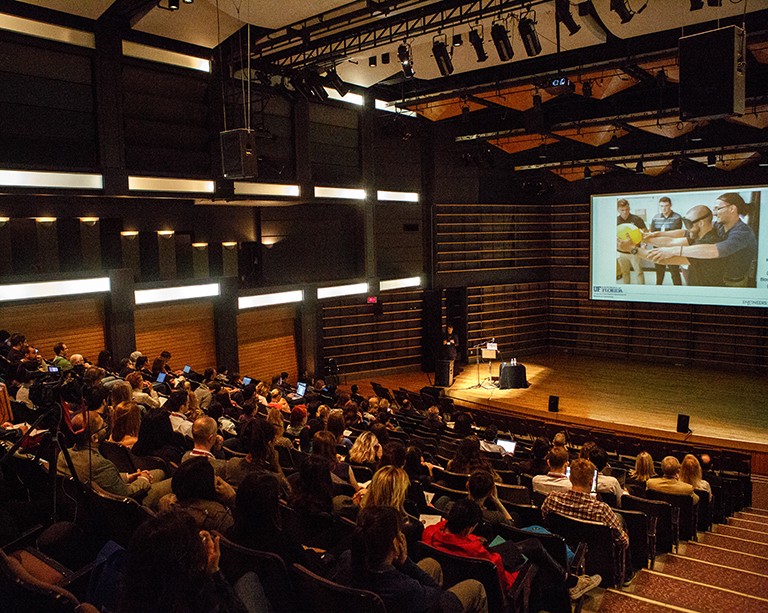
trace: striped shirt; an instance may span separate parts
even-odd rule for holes
[[[554,492],[549,494],[542,506],[542,514],[545,519],[550,513],[555,512],[561,515],[577,519],[603,523],[609,526],[615,542],[623,547],[628,547],[629,539],[619,518],[607,504],[592,498],[590,494],[571,490],[566,492]]]

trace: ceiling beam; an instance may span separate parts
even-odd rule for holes
[[[109,22],[116,23],[125,28],[130,29],[134,26],[155,7],[157,7],[157,0],[115,0],[105,12],[99,17],[99,22]]]

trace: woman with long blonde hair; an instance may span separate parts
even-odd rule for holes
[[[393,506],[404,518],[406,514],[405,507],[406,494],[411,481],[404,469],[390,465],[381,468],[375,474],[363,498],[361,507],[374,506]]]
[[[141,411],[138,404],[132,401],[120,402],[114,409],[111,418],[111,433],[109,441],[119,444],[130,449],[138,441],[138,434],[141,422]]]
[[[711,499],[712,494],[711,487],[707,481],[702,479],[702,471],[701,466],[697,458],[691,454],[686,454],[681,465],[679,480],[691,485],[696,489],[707,491]]]
[[[369,467],[375,472],[382,450],[377,438],[371,431],[365,431],[358,436],[348,454],[350,463]]]
[[[647,451],[642,451],[636,456],[635,467],[629,470],[626,481],[626,488],[634,495],[644,496],[647,480],[656,476],[656,473],[653,459]]]

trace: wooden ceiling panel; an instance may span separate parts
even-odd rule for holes
[[[732,171],[743,166],[755,163],[760,159],[760,154],[756,152],[741,152],[737,153],[726,153],[717,155],[715,166],[719,170],[728,171]],[[706,165],[708,161],[707,156],[697,156],[689,159]]]
[[[583,165],[577,165],[575,166],[568,166],[552,168],[548,168],[551,172],[571,182],[577,181],[585,179],[584,174],[587,166]],[[612,168],[602,165],[588,165],[592,177],[610,172]]]
[[[467,107],[472,112],[486,108],[481,104],[468,100],[463,100],[460,98],[453,98],[421,105],[418,104],[405,107],[432,121],[438,121],[458,116],[462,114],[463,107]]]
[[[686,134],[692,131],[702,123],[698,122],[690,122],[682,121],[675,117],[668,117],[660,119],[645,119],[627,122],[628,124],[646,132],[672,139]]]
[[[554,131],[553,133],[560,136],[597,147],[608,143],[614,135],[618,138],[625,136],[629,131],[609,125],[601,125],[599,126],[592,126],[566,129]]]
[[[481,93],[476,95],[477,98],[485,99],[496,104],[520,111],[528,110],[534,107],[533,96],[537,93],[540,95],[543,103],[556,97],[545,90],[536,88],[530,85],[523,85],[516,87]]]
[[[740,117],[736,116],[726,117],[726,121],[759,129],[765,129],[768,125],[768,105],[759,105],[759,106],[752,108],[749,113]]]
[[[517,153],[553,143],[558,142],[557,139],[547,136],[532,134],[524,134],[522,135],[488,140],[488,143],[497,147],[509,154]]]

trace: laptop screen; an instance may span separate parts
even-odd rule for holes
[[[166,378],[166,373],[162,372],[159,372],[156,380],[159,383],[164,383]]]
[[[190,365],[185,365],[183,369],[183,373],[185,374],[189,374],[191,370],[191,369]]]
[[[516,443],[515,441],[511,441],[502,439],[497,439],[497,444],[501,446],[505,451],[505,453],[510,454],[514,454]]]
[[[298,382],[297,385],[296,394],[301,397],[304,397],[306,391],[307,385],[305,382]]]
[[[249,377],[244,377],[242,381],[242,383],[244,387],[249,385],[251,383],[252,379]]]

